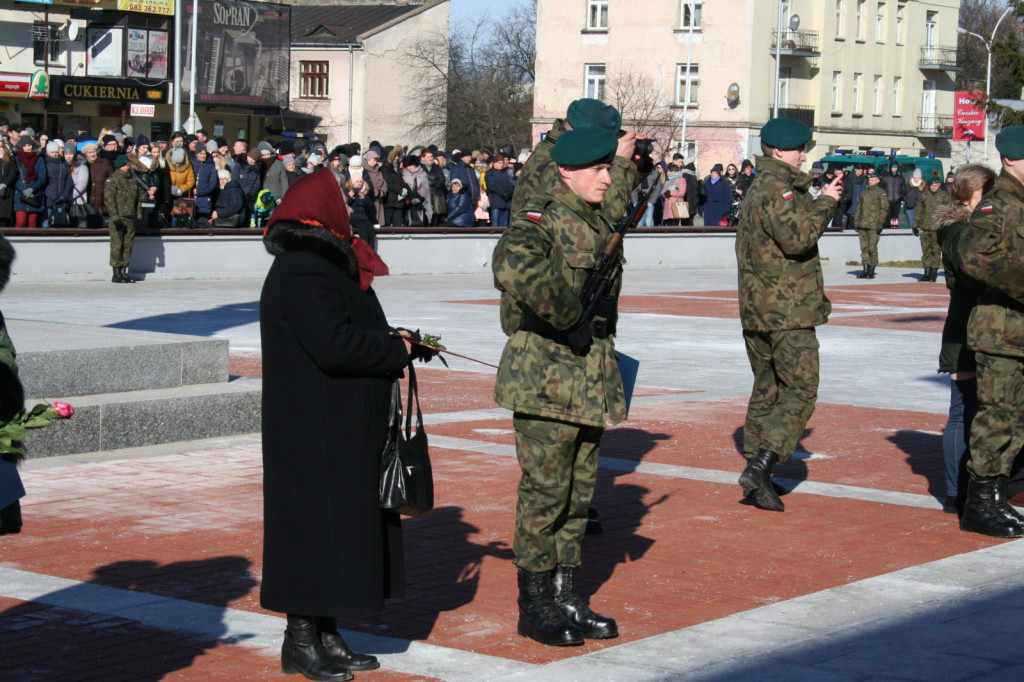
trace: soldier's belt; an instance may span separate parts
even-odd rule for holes
[[[564,345],[569,345],[566,331],[559,330],[542,319],[524,311],[519,326],[519,330],[528,331],[539,335],[548,340]],[[607,319],[595,319],[590,321],[593,338],[604,339],[614,334],[616,330],[614,321]]]

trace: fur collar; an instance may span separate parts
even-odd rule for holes
[[[335,264],[345,275],[358,281],[359,274],[356,256],[350,244],[336,237],[325,229],[292,221],[283,220],[274,224],[265,238],[265,249],[274,256],[289,252],[302,251],[314,253]]]
[[[936,209],[934,216],[934,223],[936,228],[940,228],[960,222],[968,222],[973,212],[967,207],[961,204],[955,205],[945,205]]]

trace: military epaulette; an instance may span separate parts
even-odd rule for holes
[[[788,189],[782,193],[781,196],[783,200],[787,200],[787,201],[791,199],[795,196],[795,193],[791,190]]]

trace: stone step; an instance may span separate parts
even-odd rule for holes
[[[57,396],[79,396],[223,382],[228,380],[229,340],[105,327],[27,321],[7,318],[7,327],[18,351],[19,374],[27,394],[53,400]]]
[[[72,404],[76,411],[71,419],[58,421],[52,426],[32,431],[26,443],[26,456],[32,458],[65,455],[260,432],[262,383],[261,379],[239,378],[229,382],[197,384],[176,387],[59,397],[47,396],[46,400],[61,400]],[[25,401],[29,407],[40,401],[30,399]]]

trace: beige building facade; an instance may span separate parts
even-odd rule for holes
[[[650,135],[664,153],[683,152],[705,174],[714,163],[737,163],[759,152],[759,128],[772,117],[777,98],[779,115],[803,120],[816,131],[807,157],[812,160],[838,152],[950,156],[959,0],[666,0],[538,0],[537,59],[533,128],[536,142],[578,97],[596,97],[618,106],[626,124]]]

